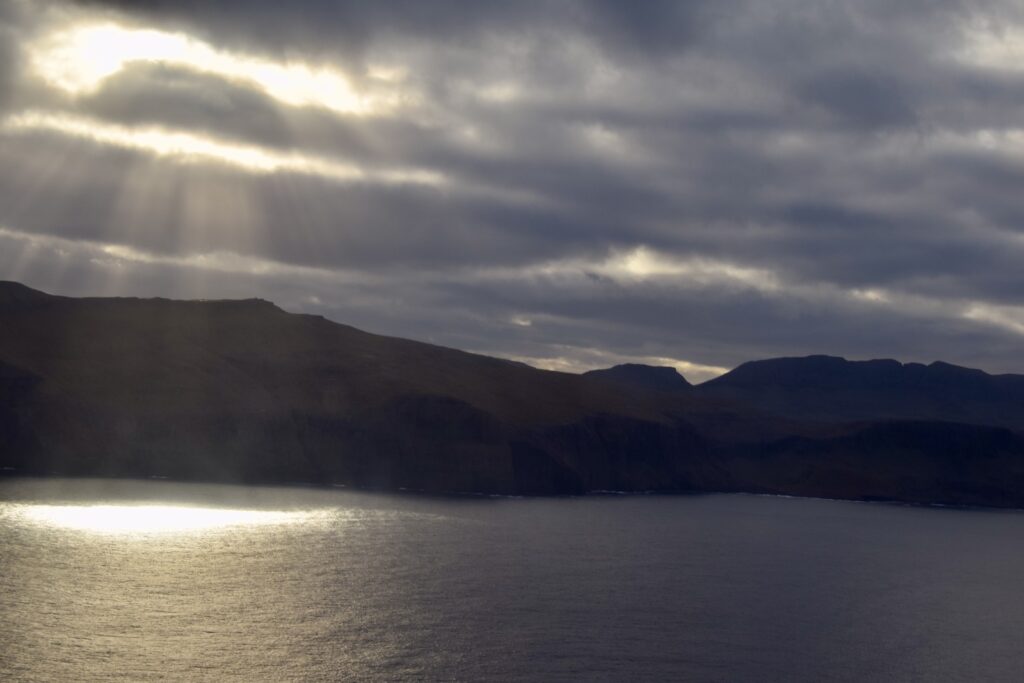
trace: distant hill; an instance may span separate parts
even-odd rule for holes
[[[290,314],[263,300],[187,301],[53,297],[18,284],[0,282],[0,471],[17,474],[149,477],[246,482],[300,482],[425,491],[536,494],[579,493],[596,490],[657,491],[750,491],[928,502],[1024,506],[1024,406],[1019,375],[996,376],[940,363],[927,366],[886,361],[853,362],[821,356],[752,362],[695,388],[673,369],[627,365],[581,375],[544,371],[521,364],[417,342],[371,334],[315,316]]]
[[[807,419],[840,420],[890,419],[937,420],[1019,428],[1024,424],[1024,375],[990,375],[982,371],[939,362],[927,365],[889,360],[849,361],[842,358],[820,355],[801,358],[784,358],[747,362],[728,373],[701,385],[698,391],[705,396],[741,400],[773,413]]]
[[[619,385],[636,388],[670,392],[688,391],[692,386],[674,367],[660,367],[637,364],[621,364],[610,368],[591,371],[584,373],[585,377],[602,380]]]

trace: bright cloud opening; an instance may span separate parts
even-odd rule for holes
[[[394,106],[398,100],[395,93],[386,94],[358,92],[347,77],[335,68],[297,62],[281,63],[254,56],[222,51],[187,35],[151,29],[126,28],[113,24],[77,26],[50,34],[30,49],[32,63],[37,73],[48,83],[73,95],[87,94],[97,89],[109,78],[135,63],[156,63],[208,74],[257,88],[278,101],[293,106],[315,106],[346,114],[369,114]]]

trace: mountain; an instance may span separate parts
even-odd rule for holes
[[[689,390],[692,386],[674,367],[661,367],[638,364],[621,364],[610,368],[590,371],[582,374],[586,377],[603,380],[607,382],[629,387],[659,391],[676,392]]]
[[[822,356],[751,362],[711,382],[693,387],[673,369],[628,365],[579,375],[539,370],[525,365],[413,341],[371,334],[315,316],[291,314],[264,300],[187,301],[56,297],[13,283],[0,283],[0,471],[34,475],[162,477],[196,480],[333,484],[371,488],[516,494],[579,493],[596,490],[659,491],[737,491],[1024,507],[1024,425],[1019,376],[996,376],[944,364],[925,366],[887,361],[853,362]]]
[[[263,300],[181,302],[156,299],[77,299],[49,296],[9,282],[0,284],[0,378],[5,436],[0,465],[22,473],[121,476],[152,476],[237,481],[298,481],[372,487],[507,493],[555,493],[605,489],[690,488],[705,443],[681,418],[685,404],[566,373],[545,372],[521,364],[406,340],[374,335],[315,316],[290,314]]]
[[[927,365],[889,360],[849,361],[842,358],[820,355],[801,358],[784,358],[747,362],[726,374],[702,384],[699,388],[701,395],[744,401],[778,415],[799,416],[805,419],[840,420],[895,419],[944,421],[1019,428],[1024,424],[1024,375],[990,375],[982,371],[938,362]]]

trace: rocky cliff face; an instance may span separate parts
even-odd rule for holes
[[[952,503],[1024,506],[1022,420],[1015,380],[948,366],[861,365],[837,359],[785,359],[744,366],[718,380],[693,388],[673,370],[633,366],[580,376],[534,369],[524,365],[406,340],[373,335],[314,316],[293,315],[261,300],[188,302],[128,299],[74,299],[49,296],[12,283],[0,284],[0,466],[6,473],[126,476],[256,482],[301,482],[441,492],[548,494],[611,490],[638,491],[735,490]]]

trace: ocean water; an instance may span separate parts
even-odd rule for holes
[[[537,499],[450,498],[294,488],[258,488],[153,482],[13,479],[0,481],[0,681],[213,680],[268,681],[404,680],[587,681],[614,680],[770,681],[1020,681],[1024,671],[1024,512],[928,508],[737,495],[631,496]]]

